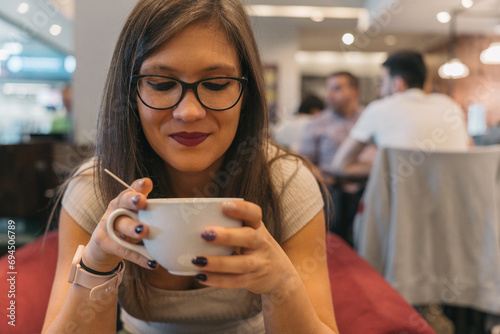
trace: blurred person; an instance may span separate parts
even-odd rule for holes
[[[286,120],[277,126],[274,132],[274,140],[279,144],[292,150],[294,152],[298,154],[305,128],[310,121],[320,113],[324,108],[324,102],[318,97],[312,94],[305,97],[299,107],[298,111],[293,118]]]
[[[55,135],[61,135],[64,139],[68,140],[72,140],[73,126],[73,116],[72,109],[73,91],[71,85],[67,85],[62,89],[61,94],[62,102],[63,106],[62,110],[57,110],[52,120],[50,134]]]
[[[467,132],[464,115],[460,107],[448,96],[436,93],[428,94],[423,91],[426,75],[426,66],[420,53],[409,51],[404,51],[391,55],[383,64],[380,92],[381,99],[369,104],[339,149],[332,163],[331,169],[335,173],[352,176],[368,176],[370,172],[372,163],[360,160],[361,153],[366,146],[372,143],[379,147],[386,146],[428,151],[440,150],[455,151],[465,151],[472,142]],[[418,309],[437,334],[450,334],[454,332],[453,322],[445,316],[439,304],[421,305]]]
[[[334,212],[325,212],[329,230],[340,235],[348,242],[352,244],[351,229],[352,222],[364,187],[364,182],[353,182],[339,179],[339,177],[332,174],[329,168],[338,148],[346,137],[363,111],[363,107],[359,103],[359,80],[351,72],[341,71],[330,74],[326,82],[327,93],[326,98],[327,107],[319,116],[315,118],[306,126],[299,153],[314,163],[321,172],[323,177],[326,182],[334,204]],[[370,161],[374,157],[373,148],[365,150],[365,157]]]
[[[342,142],[348,135],[350,130],[357,120],[363,109],[359,102],[359,79],[349,72],[345,71],[332,73],[328,77],[326,83],[327,92],[326,97],[326,109],[317,117],[310,122],[305,128],[301,145],[299,151],[301,155],[307,158],[322,171],[329,171],[333,158],[338,148]]]
[[[72,86],[68,83],[63,89],[61,93],[62,95],[62,102],[65,109],[69,114],[71,114],[73,110],[73,91]]]
[[[426,68],[422,55],[412,51],[401,51],[390,56],[383,64],[380,89],[379,94],[381,99],[373,102],[368,105],[348,136],[339,149],[329,169],[334,173],[355,176],[368,176],[372,163],[360,160],[361,153],[366,146],[373,143],[377,146],[383,146],[422,150],[452,150],[457,151],[466,150],[471,143],[465,124],[464,114],[459,106],[448,96],[437,93],[426,94],[423,89],[426,78]]]

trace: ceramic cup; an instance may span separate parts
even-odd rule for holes
[[[230,255],[233,251],[233,247],[209,244],[201,236],[203,230],[211,226],[234,227],[242,227],[242,222],[226,216],[222,211],[222,203],[228,201],[242,201],[242,198],[181,198],[177,199],[147,199],[147,208],[136,213],[126,209],[118,209],[112,212],[107,221],[107,231],[111,238],[122,246],[138,252],[151,260],[155,261],[174,275],[195,275],[200,272],[198,267],[192,264],[192,258],[201,255]],[[143,239],[144,246],[130,243],[117,236],[114,227],[114,223],[117,218],[124,215],[149,226],[149,234],[147,239]]]

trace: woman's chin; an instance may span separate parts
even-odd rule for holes
[[[182,159],[182,161],[175,161],[167,162],[167,168],[178,173],[194,174],[201,173],[206,173],[207,175],[211,172],[216,173],[220,167],[222,162],[222,158],[215,161],[209,160],[211,161],[203,161],[199,159],[194,158],[192,159]]]

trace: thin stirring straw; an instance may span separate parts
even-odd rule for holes
[[[107,173],[120,183],[129,189],[133,191],[135,191],[131,186],[126,183],[114,174],[107,169],[105,169],[103,170]]]

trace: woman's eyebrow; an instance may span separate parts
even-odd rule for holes
[[[168,66],[164,64],[156,63],[145,65],[141,72],[148,72],[150,73],[156,71],[170,72],[175,73],[180,72],[172,67]],[[201,70],[201,72],[205,72],[207,73],[211,72],[220,71],[220,70],[229,72],[238,73],[238,70],[236,66],[223,63],[225,64],[214,64],[207,67]]]
[[[226,64],[215,64],[217,65],[213,65],[205,69],[204,71],[208,72],[220,70],[225,70],[238,73],[237,67],[232,65]]]
[[[163,71],[167,71],[174,72],[176,71],[172,68],[163,64],[158,64],[152,63],[154,64],[144,66],[144,68],[142,68],[141,72],[152,72],[158,70]]]

